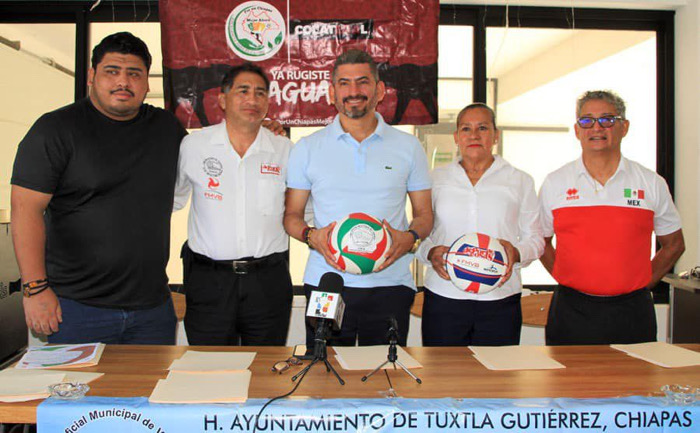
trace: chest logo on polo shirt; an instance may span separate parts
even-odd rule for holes
[[[567,201],[580,199],[580,196],[578,195],[579,191],[575,188],[569,188],[566,192],[567,195],[566,198]]]
[[[644,190],[639,189],[635,189],[625,188],[623,192],[624,196],[627,200],[627,205],[637,207],[641,206],[641,200],[644,200],[645,196]]]
[[[212,157],[207,157],[203,162],[203,169],[205,173],[209,176],[214,177],[218,177],[222,174],[223,170],[223,166],[221,162],[216,158]]]
[[[223,194],[216,190],[220,185],[220,181],[212,177],[208,177],[208,181],[206,189],[203,192],[204,197],[209,200],[222,201],[223,199]]]
[[[260,169],[260,173],[263,174],[268,174],[275,175],[279,176],[281,173],[281,168],[278,164],[270,163],[262,163]]]

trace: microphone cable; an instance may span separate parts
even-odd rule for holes
[[[384,371],[389,385],[389,389],[387,391],[387,396],[391,398],[396,398],[397,394],[394,388],[389,375],[388,373],[388,369],[385,369]],[[394,364],[394,369],[396,369],[396,367]]]
[[[253,433],[256,433],[258,426],[259,419],[262,414],[267,407],[273,402],[287,397],[293,394],[297,389],[305,377],[308,371],[301,376],[294,386],[291,391],[282,395],[274,397],[267,401],[261,408],[257,415],[256,415]]]

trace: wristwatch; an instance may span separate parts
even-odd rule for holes
[[[416,231],[412,229],[408,230],[408,231],[414,238],[414,243],[410,251],[410,253],[415,253],[419,246],[422,240]]]

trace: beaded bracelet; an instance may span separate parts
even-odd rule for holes
[[[302,239],[304,243],[306,243],[309,248],[313,249],[313,247],[310,243],[310,238],[312,231],[317,230],[313,227],[309,227],[307,226],[302,232]]]
[[[23,297],[30,297],[38,294],[44,291],[50,287],[48,280],[47,278],[31,281],[23,284],[22,287]]]

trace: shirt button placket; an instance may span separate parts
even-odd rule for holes
[[[258,191],[252,191],[248,192],[246,173],[246,163],[243,159],[239,163],[236,169],[236,181],[235,194],[236,198],[235,203],[235,212],[236,216],[235,220],[235,226],[234,239],[236,239],[236,250],[239,257],[245,249],[245,237],[247,221],[247,209],[246,194],[257,194]]]

